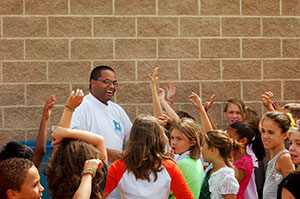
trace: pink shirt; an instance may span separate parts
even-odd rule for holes
[[[252,160],[251,155],[247,155],[249,156],[245,156],[241,158],[240,159],[240,160],[232,164],[238,169],[241,169],[245,171],[245,175],[243,180],[240,182],[240,186],[239,191],[237,195],[237,199],[244,199],[245,197],[245,191],[249,183],[250,179],[252,175],[253,169],[253,164]]]

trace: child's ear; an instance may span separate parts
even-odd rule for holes
[[[192,140],[194,141],[190,141],[190,143],[189,141],[190,147],[195,145],[196,143],[196,141]]]
[[[16,191],[11,189],[9,189],[6,191],[7,195],[7,199],[16,199],[17,198]]]
[[[283,136],[283,137],[285,141],[288,137],[288,132],[286,132],[282,134],[284,135]]]
[[[240,138],[238,142],[242,143],[245,147],[246,146],[248,142],[248,139],[245,137],[241,139]]]

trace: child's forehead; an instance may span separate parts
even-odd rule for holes
[[[300,141],[300,131],[296,132],[289,132],[289,139],[291,140]]]

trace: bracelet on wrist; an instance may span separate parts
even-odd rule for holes
[[[81,178],[86,175],[91,175],[93,179],[94,177],[94,175],[92,171],[83,171],[81,174]]]
[[[64,107],[65,107],[74,112],[76,110],[71,107],[65,104]]]
[[[174,103],[175,102],[171,99],[166,99],[166,101],[173,105]]]
[[[95,177],[96,173],[93,169],[89,168],[85,169],[81,172],[84,172],[88,171],[93,173],[93,177],[94,175]]]

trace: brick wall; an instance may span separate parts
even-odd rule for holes
[[[213,93],[217,95],[216,102],[209,112],[220,127],[225,124],[222,112],[224,100],[233,97],[242,99],[250,106],[262,114],[261,94],[268,90],[273,90],[277,100],[285,103],[299,101],[300,97],[300,0],[134,0],[0,0],[0,141],[0,145],[9,140],[35,140],[41,117],[43,104],[54,93],[57,100],[49,125],[57,124],[70,90],[80,87],[88,94],[88,80],[90,71],[95,65],[106,64],[115,68],[120,85],[114,100],[125,108],[131,118],[141,113],[152,113],[151,95],[147,76],[156,65],[160,67],[160,85],[165,87],[170,80],[176,83],[177,91],[174,108],[188,111],[198,119],[198,114],[190,104],[187,97],[191,91],[199,93],[203,100],[208,100]]]

